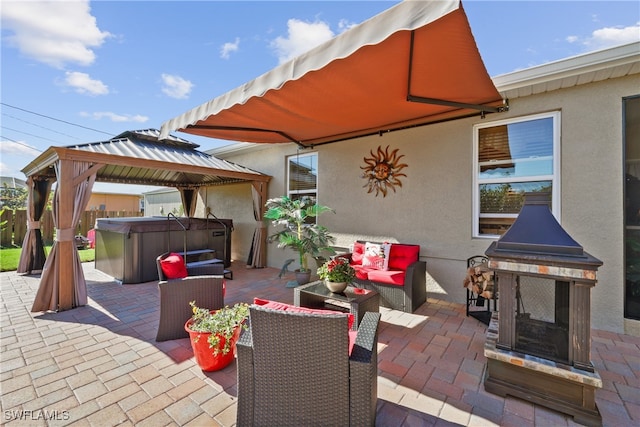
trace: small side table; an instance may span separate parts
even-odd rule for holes
[[[316,281],[294,288],[294,305],[303,307],[333,310],[342,312],[351,313],[355,316],[355,321],[352,327],[355,331],[366,312],[379,312],[379,293],[373,290],[369,290],[348,286],[343,293],[332,293],[325,285],[323,281]]]

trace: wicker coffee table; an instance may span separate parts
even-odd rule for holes
[[[294,288],[294,305],[303,307],[329,309],[348,313],[352,313],[355,317],[355,321],[352,328],[356,330],[366,311],[375,312],[379,312],[379,295],[376,291],[357,288],[349,285],[343,293],[332,293],[325,285],[323,281],[316,281]]]

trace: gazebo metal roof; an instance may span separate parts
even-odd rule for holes
[[[198,145],[183,139],[171,135],[164,139],[158,139],[159,131],[154,129],[126,131],[109,140],[61,147],[51,147],[21,170],[27,176],[55,178],[54,163],[62,158],[105,164],[96,174],[96,181],[118,183],[176,187],[197,187],[249,181],[269,181],[269,176],[197,150]]]

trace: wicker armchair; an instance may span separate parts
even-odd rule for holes
[[[222,274],[222,265],[218,266],[214,265],[197,267],[188,269],[189,275],[184,278],[167,280],[162,272],[160,262],[167,254],[162,254],[156,260],[160,280],[158,284],[160,295],[159,321],[156,341],[163,341],[189,337],[184,328],[184,324],[192,316],[192,310],[188,302],[195,301],[199,307],[205,307],[212,310],[224,307],[224,278]]]
[[[237,426],[354,426],[375,425],[377,397],[377,350],[379,313],[367,312],[360,325],[352,352],[348,355],[348,321],[345,315],[323,315],[274,310],[253,305],[250,309],[250,328],[243,333],[237,344],[238,399]]]

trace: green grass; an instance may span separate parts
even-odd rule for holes
[[[0,251],[0,271],[14,271],[17,269],[22,248],[2,248]],[[83,250],[78,250],[81,262],[89,262],[95,260],[95,249],[87,249]],[[49,252],[50,254],[51,246],[45,246],[45,252],[48,256]]]

